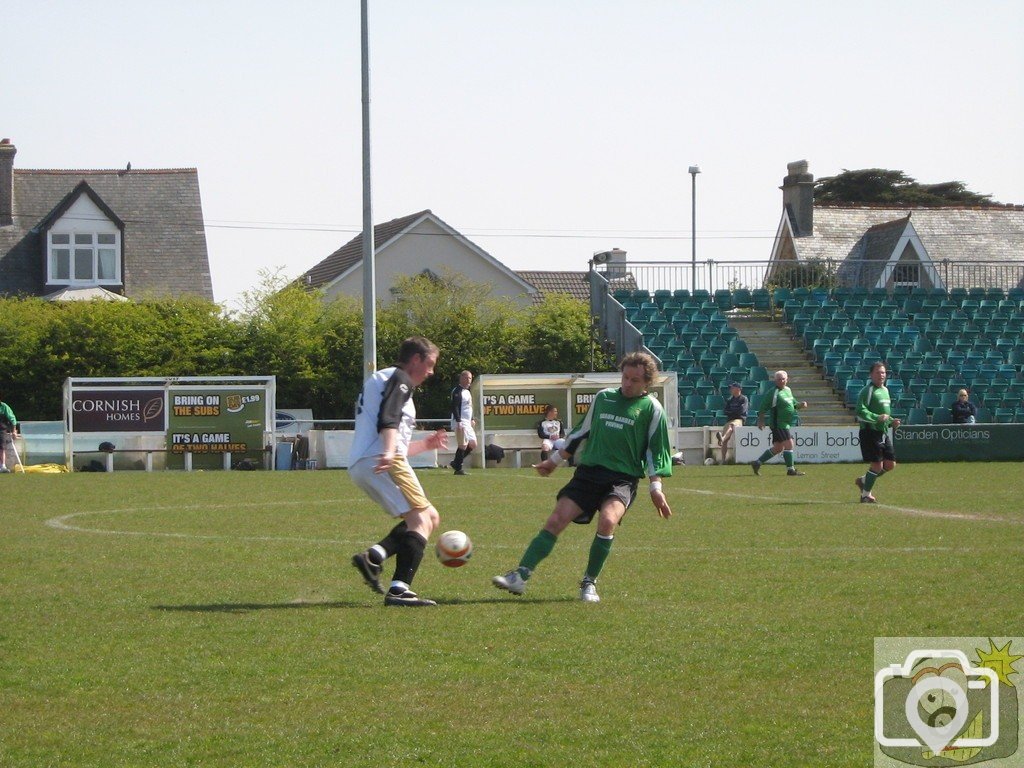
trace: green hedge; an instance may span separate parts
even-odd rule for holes
[[[280,287],[271,277],[262,288],[246,295],[241,312],[228,312],[215,303],[192,299],[127,302],[49,302],[34,298],[0,299],[0,398],[11,405],[21,421],[61,419],[61,386],[67,377],[181,376],[193,375],[276,375],[280,406],[312,408],[318,418],[351,418],[362,377],[362,311],[359,303],[347,300],[325,303],[320,296],[292,286]],[[377,367],[391,365],[401,339],[413,334],[427,335],[442,349],[438,367],[416,400],[423,418],[446,417],[449,392],[462,368],[481,373],[553,372],[609,369],[593,343],[587,304],[562,295],[551,295],[540,305],[524,309],[512,302],[491,298],[488,288],[448,275],[410,278],[400,283],[396,300],[377,309]]]

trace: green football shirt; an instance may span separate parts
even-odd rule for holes
[[[780,389],[776,387],[771,394],[764,397],[759,410],[759,416],[767,414],[767,426],[779,429],[790,429],[796,420],[796,413],[800,406],[790,388],[787,386]]]
[[[889,392],[886,387],[876,387],[873,383],[863,387],[859,394],[856,409],[857,418],[862,427],[881,432],[887,431],[889,420],[883,417],[891,415],[891,401]]]
[[[577,458],[577,464],[601,467],[633,477],[672,476],[671,448],[665,411],[658,400],[646,394],[636,398],[625,398],[619,388],[610,388],[597,392],[584,420],[566,437],[567,446],[572,446],[582,440],[587,440]]]

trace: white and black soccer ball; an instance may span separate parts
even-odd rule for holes
[[[705,466],[713,466],[717,464],[716,460],[712,457],[707,457],[704,462]]]
[[[469,560],[473,552],[473,545],[468,535],[462,531],[451,530],[441,534],[437,541],[435,548],[437,558],[444,566],[453,568],[462,566]]]

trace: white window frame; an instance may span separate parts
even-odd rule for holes
[[[118,286],[122,284],[122,252],[120,232],[75,229],[70,231],[58,231],[50,230],[47,235],[46,264],[46,283],[53,285],[65,285],[82,287],[95,286]],[[113,276],[99,278],[100,259],[103,251],[113,250]],[[67,277],[57,278],[55,268],[56,251],[67,250]],[[86,278],[76,277],[76,260],[80,253],[89,259],[91,277]],[[54,243],[55,236],[68,238],[68,243]],[[101,237],[113,238],[113,243],[99,243]],[[88,242],[77,243],[76,241],[88,237]]]

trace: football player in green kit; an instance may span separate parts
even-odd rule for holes
[[[788,385],[788,372],[781,370],[774,374],[775,389],[771,394],[764,397],[758,413],[758,428],[764,430],[766,413],[772,437],[772,447],[768,449],[756,460],[751,465],[755,474],[759,475],[761,466],[781,451],[787,467],[787,476],[801,476],[805,474],[795,468],[794,441],[790,431],[796,418],[796,410],[808,408],[805,401],[797,402]]]
[[[866,474],[854,480],[861,493],[860,503],[878,503],[871,491],[875,482],[881,475],[894,469],[896,464],[894,450],[889,430],[900,427],[900,420],[892,417],[890,395],[886,387],[887,371],[885,364],[880,361],[873,364],[870,375],[871,383],[864,387],[859,394],[856,409],[857,418],[860,424],[859,438],[862,458],[870,464]]]
[[[539,563],[551,553],[559,535],[573,522],[587,524],[597,515],[598,524],[580,589],[580,600],[599,603],[596,581],[610,552],[616,527],[635,498],[639,479],[648,476],[651,500],[660,517],[669,518],[671,511],[659,478],[671,476],[672,468],[667,418],[661,404],[646,391],[654,379],[658,367],[650,355],[638,352],[624,356],[620,364],[621,387],[602,390],[596,394],[585,418],[567,437],[564,448],[553,450],[549,458],[534,466],[540,475],[549,476],[567,456],[576,456],[577,468],[573,477],[558,493],[555,507],[542,529],[528,546],[516,569],[492,579],[494,586],[517,595],[524,594],[529,579]],[[585,439],[585,444],[577,456],[577,450]]]

